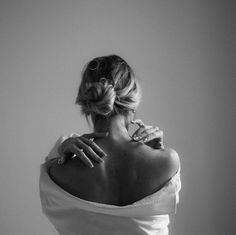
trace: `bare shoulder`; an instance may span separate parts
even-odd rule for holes
[[[144,167],[150,166],[149,167],[150,169],[154,168],[155,169],[159,169],[157,170],[162,171],[169,172],[170,176],[171,176],[176,173],[180,166],[180,162],[178,153],[173,148],[157,149],[150,148],[150,147],[146,145],[141,143],[137,143],[135,147],[131,149],[134,149],[133,154],[137,156]]]
[[[154,161],[156,161],[156,165],[157,164],[162,167],[163,167],[165,171],[169,172],[170,176],[171,176],[176,173],[180,166],[180,162],[178,153],[173,149],[172,148],[169,148],[161,150],[156,150],[153,152],[153,156],[152,156]]]
[[[76,173],[72,164],[73,161],[71,160],[65,164],[61,165],[56,162],[58,161],[55,161],[50,165],[49,170],[49,175],[53,181],[57,183],[59,185],[63,187],[63,186],[67,185],[72,182],[73,182],[75,174]]]
[[[58,164],[57,161],[54,161],[54,163],[53,161],[51,165],[50,163],[48,174],[49,172],[49,175],[54,182],[59,183],[57,182],[63,183],[63,181],[65,178],[65,170],[64,170],[65,168]]]
[[[147,146],[144,146],[140,148],[139,152],[140,164],[138,164],[138,170],[141,181],[145,182],[149,187],[150,191],[155,191],[159,189],[176,174],[180,166],[180,162],[178,153],[173,149],[171,148],[163,149],[159,150],[155,149],[152,149]]]

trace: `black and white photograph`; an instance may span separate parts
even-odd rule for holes
[[[236,91],[236,4],[230,0],[42,0],[0,0],[0,205],[0,235],[236,235],[236,179],[234,175],[236,167],[235,151]]]

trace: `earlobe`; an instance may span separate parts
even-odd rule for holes
[[[132,115],[131,124],[135,119],[136,121],[136,110],[132,110]]]

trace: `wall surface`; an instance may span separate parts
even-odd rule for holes
[[[181,0],[177,1],[163,0],[96,0],[92,1],[48,0],[0,0],[0,147],[1,151],[0,166],[0,235],[53,235],[57,234],[53,227],[41,212],[38,188],[39,166],[58,137],[63,134],[71,132],[81,133],[90,131],[84,118],[80,116],[79,108],[74,103],[82,66],[93,57],[114,53],[118,54],[126,59],[134,69],[141,82],[143,90],[143,98],[137,116],[149,124],[157,125],[165,132],[165,145],[176,149],[181,158],[182,168],[182,188],[177,215],[172,218],[169,235],[235,235],[235,187],[235,144],[235,84],[235,31],[233,26],[235,11],[233,1]]]

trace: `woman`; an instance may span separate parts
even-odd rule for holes
[[[147,145],[148,141],[152,147],[152,142],[148,138],[153,134],[155,129],[146,127],[139,123],[141,127],[136,134],[144,138],[142,142],[129,136],[128,129],[140,101],[140,87],[130,66],[121,58],[115,55],[94,58],[84,69],[76,103],[80,105],[87,119],[91,118],[95,132],[103,132],[108,134],[93,140],[83,137],[77,138],[77,146],[73,152],[80,158],[72,157],[65,165],[58,164],[57,160],[50,160],[41,166],[40,192],[43,211],[48,217],[60,234],[150,234],[168,234],[169,213],[175,212],[175,207],[178,200],[178,193],[180,189],[180,168],[178,155],[174,149],[165,149],[160,145],[155,149]],[[104,150],[107,155],[103,157],[102,162],[90,161],[94,167],[91,169],[81,164],[81,160],[86,161],[86,156],[82,151],[86,148],[88,153],[99,161],[100,157],[96,153],[101,154]],[[101,146],[98,150],[95,146]]]

